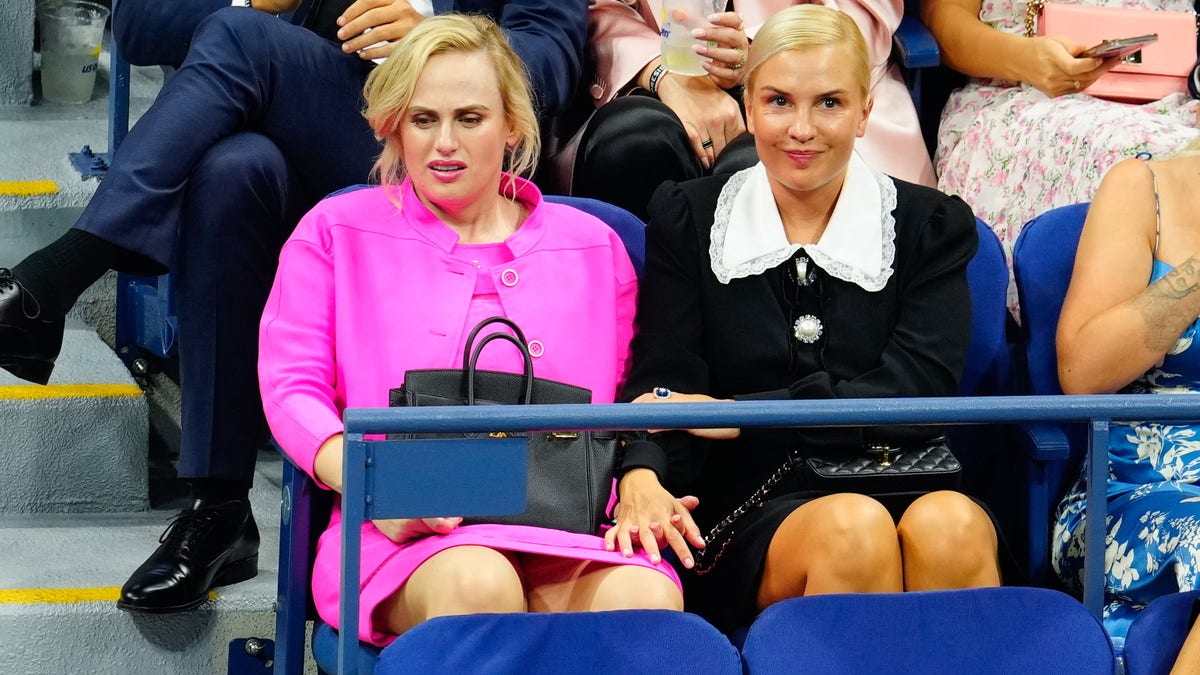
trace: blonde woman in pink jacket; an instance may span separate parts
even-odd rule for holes
[[[746,133],[740,95],[746,48],[767,17],[788,6],[805,3],[792,0],[728,0],[725,10],[710,17],[714,26],[700,39],[718,43],[705,54],[713,59],[707,76],[691,77],[661,71],[660,40],[662,0],[589,0],[589,49],[596,75],[587,92],[598,110],[557,159],[558,174],[568,176],[573,194],[596,197],[619,205],[643,217],[651,193],[664,180],[680,181],[712,173],[728,173],[752,166],[757,160],[752,140]],[[877,104],[870,128],[855,148],[873,168],[903,180],[931,186],[936,183],[913,104],[897,67],[891,63],[892,37],[903,16],[903,0],[824,0],[818,3],[843,11],[854,20],[867,41],[871,64],[871,92]]]
[[[266,416],[282,450],[323,486],[338,491],[342,483],[342,413],[346,407],[387,407],[389,389],[400,385],[408,369],[451,368],[461,363],[465,333],[483,318],[499,315],[515,320],[529,339],[536,375],[591,389],[593,402],[612,402],[626,372],[637,290],[636,275],[621,241],[604,223],[571,208],[543,202],[539,189],[518,175],[533,168],[539,148],[537,123],[521,64],[495,25],[483,18],[446,15],[420,23],[366,82],[367,118],[386,146],[376,166],[383,185],[328,197],[305,216],[283,248],[278,273],[261,322],[259,375]],[[381,646],[419,622],[436,616],[479,612],[574,611],[632,608],[681,609],[678,575],[657,554],[628,557],[606,550],[602,537],[513,525],[463,525],[456,513],[440,518],[374,521],[363,525],[360,639]],[[323,620],[337,626],[341,516],[336,505],[314,560],[313,590],[316,607]],[[515,349],[483,352],[480,368],[521,372]]]

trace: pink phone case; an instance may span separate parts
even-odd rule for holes
[[[1186,78],[1196,62],[1196,23],[1193,13],[1153,10],[1072,5],[1046,2],[1036,28],[1039,35],[1062,35],[1082,44],[1091,45],[1116,37],[1156,33],[1159,40],[1142,48],[1141,64],[1122,63],[1088,87],[1086,93],[1109,99],[1135,101],[1157,100],[1172,93],[1187,91]]]

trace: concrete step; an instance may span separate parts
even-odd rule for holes
[[[147,455],[148,409],[146,397],[111,349],[115,311],[115,275],[110,274],[87,291],[74,309],[50,387],[34,386],[0,371],[0,452],[4,453],[8,470],[0,480],[0,513],[137,512],[147,508]],[[97,152],[108,150],[108,52],[104,52],[93,101],[79,106],[46,104],[0,106],[0,267],[9,267],[62,234],[73,223],[95,190],[97,179],[83,180],[66,156],[88,144]],[[138,117],[147,108],[161,86],[162,72],[159,68],[137,68],[132,74],[131,116]]]
[[[278,559],[281,458],[265,451],[260,457],[251,500],[262,538],[257,578],[213,591],[211,602],[193,611],[170,615],[133,615],[115,609],[120,586],[158,545],[158,538],[177,510],[159,509],[141,513],[0,516],[0,672],[29,674],[90,673],[212,675],[225,672],[229,642],[235,638],[273,638]]]
[[[0,478],[0,513],[95,512],[141,511],[148,507],[147,468],[148,408],[142,391],[110,348],[89,327],[76,323],[65,333],[62,353],[48,386],[33,385],[0,370],[0,446],[5,456],[5,470]]]

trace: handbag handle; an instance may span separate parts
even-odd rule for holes
[[[512,320],[499,316],[494,316],[482,320],[473,328],[468,337],[464,346],[463,357],[463,370],[467,370],[474,367],[470,364],[469,360],[474,353],[474,343],[478,335],[484,327],[493,324],[501,324],[510,328],[516,336],[520,343],[519,347],[523,348],[527,351],[527,340],[521,329]]]
[[[524,399],[519,403],[528,404],[532,401],[533,375],[533,365],[531,356],[526,345],[516,337],[503,332],[494,332],[483,338],[472,350],[467,370],[467,406],[475,405],[475,377],[477,362],[483,348],[490,342],[497,339],[508,341],[518,348],[523,358],[524,371],[523,375],[524,383]]]

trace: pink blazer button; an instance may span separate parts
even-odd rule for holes
[[[529,352],[531,357],[541,357],[544,353],[544,345],[538,340],[531,340],[528,345]]]
[[[501,275],[501,281],[505,286],[512,287],[518,284],[518,275],[516,271],[512,269],[505,269]]]

